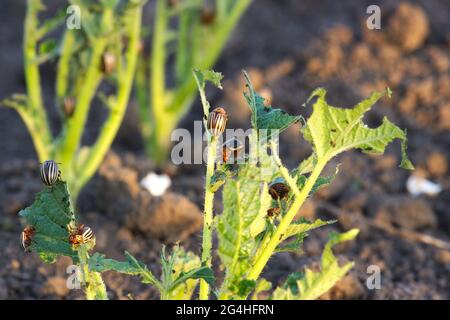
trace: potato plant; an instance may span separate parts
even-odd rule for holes
[[[251,110],[251,122],[253,129],[249,135],[250,147],[242,164],[232,165],[215,161],[219,137],[224,129],[216,130],[224,122],[208,121],[213,114],[205,94],[206,83],[211,82],[219,88],[222,75],[216,72],[194,70],[194,77],[198,86],[205,116],[205,126],[208,131],[208,157],[206,174],[203,239],[200,257],[176,245],[168,257],[163,249],[161,256],[161,278],[154,276],[145,265],[126,252],[124,261],[112,260],[97,252],[90,256],[88,252],[95,246],[95,239],[89,239],[83,243],[73,243],[71,233],[79,224],[73,212],[66,183],[59,180],[54,184],[46,187],[36,197],[34,204],[20,213],[26,220],[28,230],[33,230],[27,247],[32,251],[37,252],[44,261],[52,262],[60,255],[70,256],[80,267],[87,299],[107,299],[106,289],[101,279],[101,272],[112,270],[129,275],[139,276],[142,282],[155,286],[159,290],[161,299],[191,299],[196,297],[196,288],[199,282],[198,299],[258,299],[261,292],[268,291],[270,299],[315,299],[327,291],[353,267],[353,261],[340,265],[332,250],[336,244],[354,239],[359,232],[356,228],[343,233],[331,233],[323,251],[319,271],[306,268],[287,276],[285,282],[278,287],[272,288],[272,284],[261,276],[270,258],[279,252],[299,250],[304,240],[312,230],[336,222],[319,220],[309,221],[303,217],[295,218],[305,200],[313,195],[315,191],[331,183],[335,175],[325,176],[321,174],[326,164],[334,157],[347,150],[357,149],[370,154],[382,154],[389,143],[396,139],[401,140],[401,168],[414,169],[406,154],[406,133],[386,118],[379,127],[369,129],[362,121],[363,116],[385,94],[392,94],[389,90],[374,93],[351,109],[336,108],[327,103],[325,90],[321,88],[314,91],[308,100],[316,99],[311,116],[305,120],[301,129],[302,136],[313,145],[313,153],[293,170],[286,169],[278,155],[276,134],[303,119],[299,116],[290,115],[280,109],[264,104],[264,99],[255,91],[246,72],[247,91],[244,95]],[[214,232],[218,239],[217,252],[221,262],[222,282],[217,285],[211,265]],[[222,189],[223,212],[214,214],[214,195]],[[263,130],[268,130],[266,135],[259,135]],[[274,183],[279,187],[274,189]]]
[[[151,32],[151,49],[148,58],[141,57],[137,75],[137,96],[139,107],[140,126],[147,153],[152,160],[161,167],[167,159],[171,145],[170,136],[180,120],[189,110],[195,97],[196,86],[191,74],[192,68],[209,69],[214,65],[240,18],[251,3],[251,0],[215,0],[211,1],[197,0],[180,0],[174,1],[156,0],[154,16],[154,26]],[[174,61],[173,65],[168,63],[169,59]]]
[[[46,8],[41,0],[28,0],[24,26],[23,48],[24,70],[26,86],[26,94],[16,94],[2,102],[3,106],[11,107],[18,111],[30,134],[40,162],[51,159],[58,162],[70,187],[72,199],[76,199],[79,192],[96,171],[116,135],[124,115],[131,91],[138,58],[138,53],[140,44],[141,20],[143,1],[137,0],[122,2],[118,0],[103,0],[96,2],[81,0],[72,0],[68,3],[79,7],[81,15],[79,29],[65,27],[60,38],[53,36],[59,27],[65,26],[66,8],[54,17],[43,22],[38,17]],[[101,100],[109,113],[95,142],[90,146],[82,146],[82,139],[90,109],[95,99]],[[57,58],[55,94],[54,102],[44,101],[40,68],[42,64]],[[61,128],[58,134],[54,135],[50,127],[46,105],[56,105],[61,121]],[[107,90],[100,86],[104,83],[109,84]]]

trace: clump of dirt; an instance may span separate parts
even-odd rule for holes
[[[406,122],[407,125],[420,128],[428,127],[432,130],[448,130],[450,126],[450,93],[448,89],[450,64],[450,59],[447,53],[448,49],[445,44],[434,44],[425,46],[429,30],[429,24],[427,15],[421,7],[402,2],[388,19],[387,26],[381,30],[370,30],[362,23],[361,32],[364,38],[358,39],[357,34],[348,27],[343,25],[339,25],[332,28],[304,54],[306,71],[304,75],[304,82],[314,87],[318,85],[328,87],[327,82],[332,87],[336,85],[336,81],[341,81],[352,87],[355,93],[362,97],[366,97],[374,90],[382,90],[388,87],[394,91],[392,100],[383,100],[383,104],[388,105],[393,111],[402,113],[415,120]]]
[[[129,229],[166,242],[182,241],[186,239],[192,234],[200,230],[202,226],[203,216],[197,205],[181,194],[168,191],[161,197],[154,197],[145,188],[140,185],[138,171],[126,165],[117,154],[109,152],[99,170],[98,177],[94,180],[89,192],[93,208],[116,220],[119,224],[126,225]],[[83,210],[92,209],[85,206]]]
[[[403,50],[406,52],[411,52],[421,47],[424,43],[429,32],[429,24],[427,15],[422,8],[403,1],[397,8],[394,14],[390,19],[387,27],[389,39]]]
[[[437,218],[430,204],[425,200],[416,198],[401,196],[394,196],[390,197],[383,197],[382,202],[378,203],[373,202],[375,213],[373,213],[377,221],[412,230],[434,229],[437,225]]]

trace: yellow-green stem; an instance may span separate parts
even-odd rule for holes
[[[126,68],[123,72],[119,72],[119,80],[117,98],[114,104],[111,108],[109,116],[102,128],[97,140],[91,149],[87,158],[79,169],[78,174],[77,183],[75,187],[75,192],[78,192],[93,175],[99,166],[117,133],[125,113],[132,87],[134,74],[136,69],[140,36],[141,25],[142,7],[138,6],[133,14],[133,21],[129,31],[129,43],[126,55]]]
[[[89,255],[87,249],[85,245],[81,245],[78,249],[78,255],[80,262],[80,266],[82,273],[83,277],[83,281],[86,287],[85,290],[87,300],[108,300],[107,292],[100,273],[96,272],[91,272],[89,269]]]
[[[326,163],[323,159],[322,161],[318,161],[315,167],[299,195],[295,198],[294,202],[286,214],[281,221],[273,235],[271,236],[270,240],[257,258],[246,279],[253,280],[257,280],[279,243],[301,206],[307,198]]]
[[[39,1],[32,0],[28,0],[27,7],[27,12],[25,20],[23,45],[24,65],[24,70],[26,82],[28,101],[26,111],[20,113],[26,123],[29,130],[40,161],[46,160],[50,157],[52,137],[45,111],[43,104],[40,81],[39,66],[36,60],[36,49],[38,38],[37,32],[39,23],[38,18],[38,13],[41,9]],[[24,117],[24,113],[27,114],[26,120]]]
[[[59,160],[63,169],[70,172],[72,168],[70,165],[77,149],[79,148],[80,142],[87,118],[88,113],[93,97],[102,78],[100,67],[101,58],[109,39],[103,35],[97,38],[92,44],[93,46],[89,66],[87,70],[85,79],[79,94],[78,93],[74,114],[68,119],[63,132],[63,144],[59,152]],[[113,20],[113,13],[112,9],[108,8],[104,10],[102,17],[102,27],[106,33]],[[76,177],[69,177],[70,180]]]
[[[208,148],[208,154],[206,175],[205,188],[204,217],[202,245],[202,258],[201,256],[202,265],[211,266],[212,235],[213,221],[213,210],[214,192],[212,192],[210,186],[212,177],[214,173],[216,155],[217,151],[217,138],[212,136]],[[201,278],[200,283],[199,300],[208,300],[209,296],[209,284]]]

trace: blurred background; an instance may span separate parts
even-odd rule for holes
[[[333,160],[341,164],[339,175],[329,187],[321,190],[305,204],[299,213],[309,218],[339,219],[338,223],[315,232],[305,240],[303,253],[280,253],[270,261],[264,276],[275,284],[281,283],[289,273],[317,264],[327,233],[332,230],[342,231],[357,227],[362,231],[356,240],[338,248],[341,259],[356,261],[355,268],[322,299],[450,299],[450,175],[448,166],[450,153],[450,3],[445,0],[401,1],[365,1],[255,0],[241,20],[214,69],[224,73],[224,91],[210,91],[211,104],[225,106],[230,118],[229,127],[248,127],[249,112],[242,98],[243,84],[241,68],[249,72],[255,87],[277,107],[286,109],[290,113],[308,115],[311,107],[301,107],[311,91],[319,86],[327,88],[329,104],[342,107],[353,106],[373,91],[390,87],[393,92],[392,99],[382,99],[364,120],[370,126],[378,125],[386,115],[396,124],[408,130],[408,152],[417,170],[409,172],[399,168],[399,146],[396,142],[383,156],[371,157],[353,151]],[[200,238],[204,165],[166,166],[165,172],[172,177],[171,188],[160,198],[145,196],[139,181],[155,167],[145,155],[138,127],[136,100],[132,98],[118,136],[96,176],[81,193],[78,204],[79,218],[92,227],[97,237],[96,249],[113,258],[121,259],[125,249],[147,264],[152,271],[159,275],[159,251],[162,244],[181,240],[181,244],[199,254]],[[82,292],[66,288],[68,259],[59,259],[55,265],[43,265],[34,254],[24,254],[19,238],[22,226],[17,213],[32,202],[36,192],[40,190],[39,165],[31,140],[22,121],[14,110],[0,109],[0,299],[83,299]],[[0,99],[25,90],[22,56],[23,21],[26,1],[2,0],[0,15]],[[154,299],[158,293],[136,279],[106,272],[105,280],[112,298]],[[283,134],[280,148],[283,161],[291,168],[309,155],[310,147],[301,138],[298,125]],[[97,134],[106,111],[94,105],[83,141],[90,143]],[[41,68],[46,101],[52,101],[55,63],[48,63]],[[381,30],[368,30],[366,8],[373,3],[381,7]],[[369,290],[366,285],[369,265],[379,266],[381,273],[381,289]],[[193,130],[193,121],[202,119],[202,110],[198,101],[179,126]],[[144,26],[152,22],[152,0],[145,7]],[[48,102],[51,122],[57,128],[58,114]],[[59,6],[58,1],[45,1],[49,14]],[[216,213],[221,210],[218,196]]]

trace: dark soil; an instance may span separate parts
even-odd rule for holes
[[[406,181],[411,173],[397,167],[399,160],[398,145],[389,147],[385,156],[370,157],[354,151],[336,159],[329,169],[341,162],[339,175],[329,188],[320,190],[299,213],[310,218],[340,218],[338,223],[313,233],[305,241],[303,254],[284,253],[272,258],[263,276],[277,285],[290,273],[317,264],[328,233],[358,227],[362,231],[354,242],[337,247],[342,261],[355,260],[355,268],[322,299],[450,299],[450,251],[442,247],[450,242],[450,91],[450,11],[447,1],[431,0],[402,3],[395,1],[379,1],[382,11],[382,29],[370,31],[365,27],[366,9],[372,1],[331,1],[257,0],[249,10],[235,32],[216,68],[225,74],[224,92],[212,93],[214,104],[224,105],[231,118],[230,127],[247,126],[248,112],[242,101],[242,68],[249,70],[256,88],[272,99],[273,104],[293,113],[308,115],[310,109],[300,107],[313,89],[319,86],[327,88],[329,102],[337,106],[352,106],[375,89],[391,88],[394,93],[391,100],[383,99],[365,120],[370,126],[377,125],[385,115],[408,131],[410,156],[416,166],[416,172],[440,184],[444,190],[436,197],[422,196],[414,198],[406,191]],[[171,170],[173,180],[170,192],[160,199],[152,198],[137,183],[154,165],[144,156],[136,124],[136,105],[132,100],[126,119],[110,153],[98,173],[81,194],[78,205],[80,219],[95,231],[97,238],[96,250],[116,259],[122,259],[124,249],[146,262],[151,270],[159,274],[159,252],[163,243],[172,243],[178,240],[188,249],[199,254],[204,167],[200,165],[179,166]],[[36,158],[31,141],[18,115],[12,110],[0,109],[0,263],[0,299],[83,299],[81,291],[65,289],[66,268],[71,262],[62,258],[54,265],[45,265],[33,254],[24,253],[19,240],[22,225],[17,213],[32,202],[34,195],[41,187]],[[0,100],[12,93],[24,91],[21,56],[22,21],[25,9],[23,2],[10,0],[2,4],[0,15],[0,64],[3,75],[0,79]],[[157,299],[157,292],[134,278],[106,272],[105,279],[111,298],[126,299],[130,293],[135,299]],[[310,148],[300,137],[296,126],[282,136],[281,153],[286,164],[293,166],[309,154]],[[366,288],[367,266],[378,265],[381,271],[381,290],[370,290]],[[51,102],[53,65],[42,68],[47,100]],[[179,126],[192,129],[192,120],[201,119],[201,109],[197,104]],[[93,141],[101,117],[96,116],[89,126],[86,142]],[[57,128],[57,114],[50,118]],[[216,207],[219,213],[222,207],[218,200]]]

